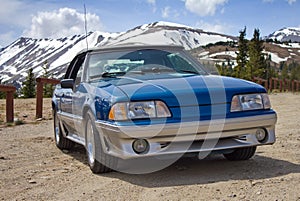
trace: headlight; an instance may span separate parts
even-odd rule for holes
[[[131,102],[117,103],[114,105],[112,107],[109,114],[109,119],[114,120],[124,120],[132,119],[153,118],[157,118],[170,117],[171,115],[169,110],[167,106],[161,101],[144,101],[142,102]]]
[[[253,110],[266,109],[270,109],[271,107],[270,101],[268,96],[269,95],[265,93],[263,94],[253,94],[237,95],[233,96],[231,104],[231,112],[244,111]]]

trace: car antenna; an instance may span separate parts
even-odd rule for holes
[[[89,49],[88,44],[88,39],[87,26],[87,22],[86,11],[86,7],[84,3],[84,17],[85,31],[86,39],[85,37],[86,41],[86,43],[87,51]]]

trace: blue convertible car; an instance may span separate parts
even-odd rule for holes
[[[56,87],[52,101],[54,120],[55,141],[58,148],[63,149],[71,149],[76,142],[85,146],[88,158],[88,163],[93,173],[101,173],[117,169],[119,162],[129,161],[129,168],[138,166],[145,172],[155,171],[165,167],[187,153],[197,153],[201,159],[212,152],[222,153],[228,160],[246,160],[252,157],[255,153],[257,146],[275,143],[275,133],[276,113],[272,110],[269,98],[264,87],[248,81],[227,77],[218,76],[209,74],[202,65],[179,46],[167,46],[133,45],[128,45],[100,47],[80,52],[71,62],[61,83]]]

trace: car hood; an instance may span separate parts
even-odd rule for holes
[[[235,78],[211,75],[203,76],[197,76],[174,77],[170,77],[166,78],[157,76],[157,78],[144,80],[130,77],[124,77],[116,79],[110,79],[106,81],[111,85],[118,88],[118,92],[122,91],[126,95],[128,100],[133,101],[156,100],[162,100],[170,107],[200,105],[207,105],[229,103],[234,95],[238,94],[266,92],[262,86],[251,82]],[[119,101],[116,98],[115,101]]]

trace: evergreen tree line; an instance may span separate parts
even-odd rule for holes
[[[23,98],[34,98],[36,94],[36,79],[32,68],[29,70],[25,81],[23,82],[21,92]],[[50,98],[48,97],[52,97],[53,93],[54,86],[50,84],[44,84],[43,91],[43,97]],[[44,72],[43,73],[42,77],[46,78],[50,78],[52,77],[47,70],[49,66],[48,62],[46,61],[45,60],[43,67]]]
[[[0,99],[4,99],[6,96],[5,97],[5,92],[1,92],[0,90]],[[0,79],[0,84],[2,84],[1,81]]]
[[[274,77],[282,79],[291,79],[300,80],[300,65],[296,63],[287,64],[286,62],[281,62],[279,69],[271,65],[271,55],[263,53],[264,47],[263,45],[264,41],[260,37],[260,33],[259,29],[254,29],[253,37],[250,41],[246,39],[246,27],[239,32],[238,50],[236,59],[237,65],[234,67],[234,63],[229,60],[227,62],[223,62],[222,65],[217,65],[218,70],[221,75],[230,76],[250,80],[254,77],[257,77],[265,79],[269,79],[270,77]]]

